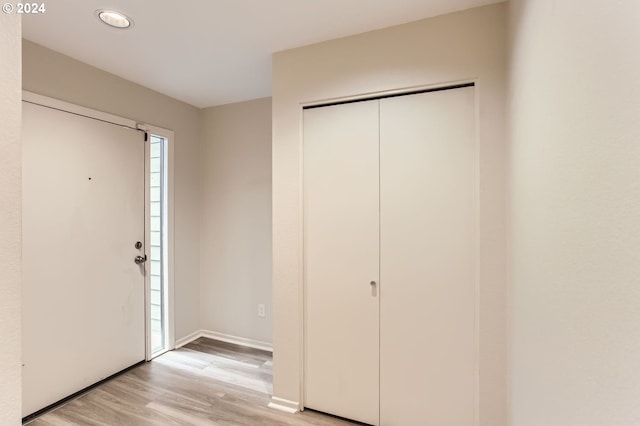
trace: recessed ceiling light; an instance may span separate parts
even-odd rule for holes
[[[130,18],[123,14],[119,12],[111,10],[97,10],[95,14],[102,22],[112,27],[120,29],[125,29],[133,27],[133,22]]]

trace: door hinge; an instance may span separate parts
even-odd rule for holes
[[[144,136],[144,141],[147,142],[148,140],[148,132],[145,131]]]

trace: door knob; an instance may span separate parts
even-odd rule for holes
[[[136,256],[134,260],[136,264],[142,264],[147,261],[147,257],[146,255],[144,256]]]
[[[371,286],[375,286],[376,285],[376,281],[371,281],[370,284]]]

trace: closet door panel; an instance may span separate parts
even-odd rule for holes
[[[356,103],[304,110],[304,260],[305,282],[305,388],[304,402],[306,407],[371,424],[378,424],[379,410],[379,305],[376,286],[369,283],[378,281],[379,265],[379,186],[378,101]]]
[[[384,426],[398,425],[445,426],[474,424],[475,378],[475,347],[476,201],[476,160],[474,130],[474,89],[470,87],[380,100],[381,281],[380,420]]]

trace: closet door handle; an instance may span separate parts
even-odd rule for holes
[[[370,284],[371,286],[375,286],[376,285],[376,281],[371,281]]]

